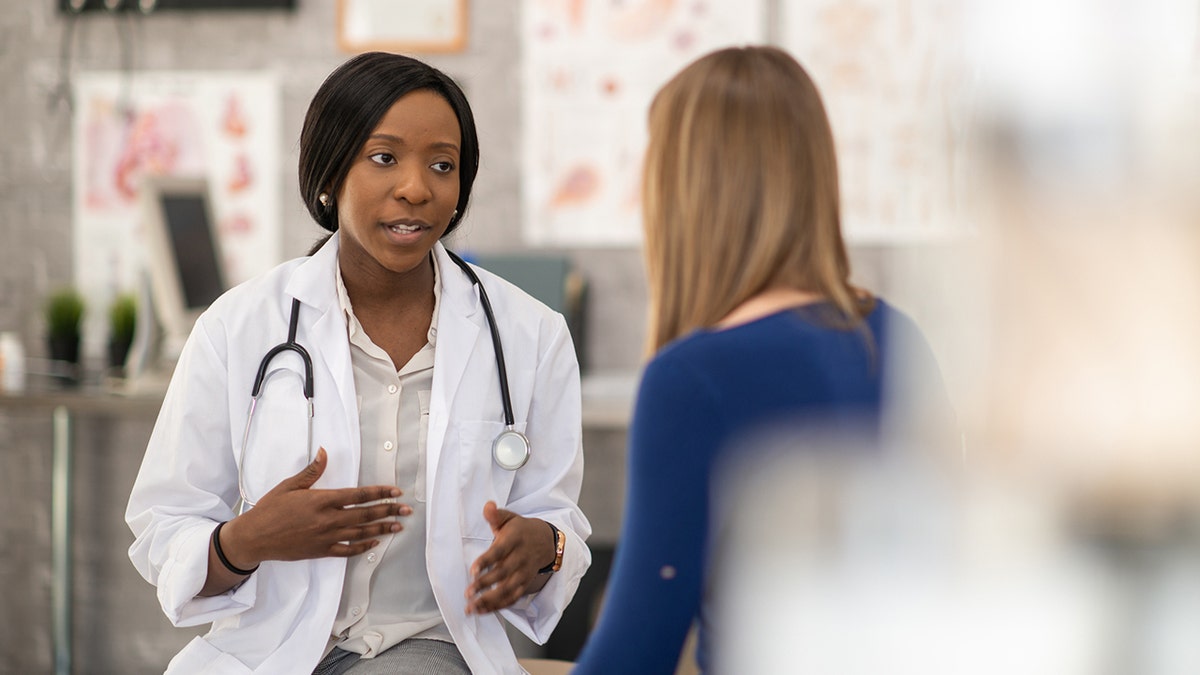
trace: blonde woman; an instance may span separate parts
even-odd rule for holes
[[[651,104],[644,181],[645,256],[650,286],[649,348],[653,356],[643,375],[630,433],[628,503],[601,619],[579,658],[575,673],[673,673],[691,624],[699,621],[698,666],[706,668],[711,640],[705,623],[710,497],[722,488],[713,466],[747,447],[737,441],[771,426],[872,435],[879,433],[890,346],[900,340],[925,345],[912,323],[886,303],[851,285],[847,254],[840,229],[838,181],[833,137],[817,88],[800,65],[786,53],[771,47],[744,47],[713,52],[688,66],[663,87]]]

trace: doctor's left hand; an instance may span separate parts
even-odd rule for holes
[[[494,537],[493,543],[471,566],[471,582],[468,586],[466,612],[470,614],[482,614],[506,608],[528,593],[535,592],[545,585],[550,575],[539,575],[538,570],[552,563],[556,559],[553,532],[544,520],[520,516],[510,511],[498,508],[494,501],[487,501],[482,514],[491,527]]]

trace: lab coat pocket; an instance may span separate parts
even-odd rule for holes
[[[463,536],[491,540],[493,536],[489,525],[483,516],[483,506],[488,501],[494,501],[498,507],[503,508],[507,506],[516,472],[504,469],[497,465],[492,456],[492,443],[505,428],[503,422],[493,421],[458,422],[458,449],[460,490],[463,507]],[[519,423],[515,428],[523,433],[526,425]]]
[[[244,448],[239,448],[244,485],[250,502],[255,502],[284,479],[297,473],[311,461],[314,449],[310,448],[311,422],[308,403],[303,392],[303,370],[296,358],[296,369],[290,361],[269,372],[265,379],[257,402],[254,407],[252,421],[245,435]],[[277,357],[277,362],[294,355],[286,353]]]

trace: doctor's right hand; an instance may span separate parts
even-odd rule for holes
[[[312,489],[327,467],[328,455],[322,446],[313,462],[296,474],[282,481],[259,499],[255,507],[228,522],[220,532],[222,550],[232,564],[243,569],[252,569],[264,560],[300,560],[327,557],[349,557],[362,553],[379,544],[377,537],[402,531],[403,527],[396,517],[411,515],[412,511],[409,505],[398,503],[402,492],[394,486],[381,485],[338,489]]]

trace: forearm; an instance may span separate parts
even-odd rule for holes
[[[222,561],[217,549],[217,536],[220,537],[221,550],[230,564],[243,570],[252,572],[257,569],[259,561],[251,561],[246,558],[245,549],[236,542],[235,536],[236,532],[235,518],[224,525],[219,532],[214,531],[214,536],[209,539],[207,574],[205,584],[197,596],[206,598],[227,592],[242,583],[249,575],[237,573]]]

